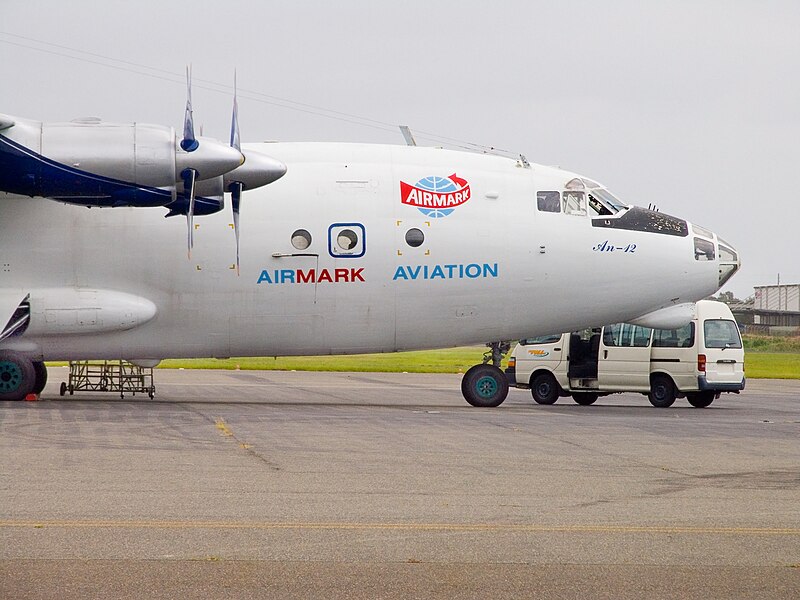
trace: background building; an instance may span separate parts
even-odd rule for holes
[[[783,285],[775,285],[755,286],[753,297],[743,301],[721,294],[719,299],[728,303],[738,323],[747,331],[753,332],[787,334],[797,333],[800,328],[800,284],[793,284]]]

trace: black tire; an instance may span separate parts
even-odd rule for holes
[[[507,397],[509,386],[505,375],[499,368],[486,364],[472,366],[463,376],[461,386],[462,394],[469,404],[476,407],[495,407],[500,405]]]
[[[559,396],[561,389],[555,377],[550,372],[545,372],[537,375],[532,379],[530,388],[532,396],[535,402],[539,404],[550,405],[555,403]]]
[[[687,393],[686,396],[688,401],[694,408],[706,408],[714,401],[716,394],[714,391],[701,391],[703,392]]]
[[[33,365],[35,373],[35,383],[31,393],[37,394],[41,394],[45,387],[48,379],[48,371],[43,361],[33,361]]]
[[[60,385],[59,393],[61,397],[65,396],[65,395],[67,391],[67,384],[64,382],[63,381]]]
[[[651,380],[651,391],[648,395],[648,399],[652,405],[658,408],[665,408],[669,407],[675,402],[676,396],[676,390],[673,382],[671,378],[665,375],[654,375]]]
[[[33,362],[21,353],[9,350],[0,350],[0,401],[18,401],[23,399],[32,392],[36,382],[36,377]]]
[[[599,395],[598,393],[590,392],[585,393],[573,393],[572,397],[575,402],[580,405],[587,406],[592,404],[598,399]]]

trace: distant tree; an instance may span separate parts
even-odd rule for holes
[[[719,301],[724,302],[728,304],[732,303],[736,301],[733,292],[729,291],[719,293]]]

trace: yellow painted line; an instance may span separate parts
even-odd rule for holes
[[[233,433],[228,426],[225,421],[221,418],[217,418],[215,422],[216,428],[224,435],[229,437],[233,436]]]
[[[403,531],[483,532],[502,533],[587,533],[610,534],[668,534],[707,535],[767,535],[800,536],[800,528],[669,526],[605,525],[538,525],[477,523],[473,524],[459,523],[361,523],[339,522],[280,522],[214,521],[137,520],[0,520],[0,528],[116,528],[139,529],[197,529],[318,530],[348,530],[363,531],[370,530]]]

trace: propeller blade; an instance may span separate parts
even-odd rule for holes
[[[239,182],[234,182],[230,187],[232,198],[233,221],[236,243],[236,271],[238,276],[240,273],[240,251],[239,253],[240,243],[239,221],[241,196],[243,189],[243,184]]]
[[[230,146],[241,152],[240,133],[238,119],[238,101],[237,96],[236,73],[234,75],[234,95],[232,116],[231,131]]]
[[[241,199],[244,186],[242,182],[236,181],[230,184],[229,188],[231,192],[232,202],[233,221],[236,243],[236,268],[237,276],[240,275],[240,238],[239,223]],[[230,144],[234,148],[241,153],[240,134],[238,116],[237,78],[235,70],[234,75],[234,93],[232,114]]]
[[[192,109],[191,98],[191,67],[187,65],[187,99],[184,124],[184,130],[183,139],[180,143],[181,148],[187,152],[191,152],[197,149],[199,143],[195,136],[194,129]]]
[[[194,231],[193,221],[195,206],[195,188],[197,171],[188,167],[181,174],[183,179],[185,199],[188,203],[187,219],[188,235],[187,241],[188,247],[188,255],[191,259],[191,251],[193,247],[193,229]]]

